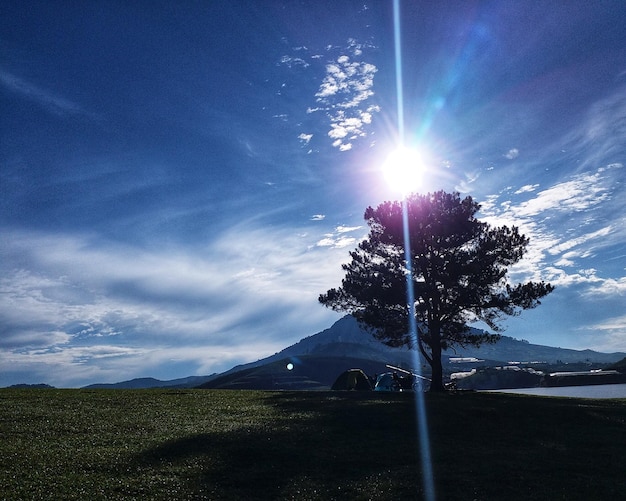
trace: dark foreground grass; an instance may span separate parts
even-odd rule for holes
[[[186,390],[22,390],[0,389],[0,499],[299,499],[350,499],[422,499],[421,478],[413,398],[408,394]],[[460,394],[426,396],[437,500],[565,500],[622,499],[626,490],[626,400],[577,400],[494,394]]]

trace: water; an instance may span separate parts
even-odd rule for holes
[[[606,399],[617,398],[626,398],[626,384],[608,384],[604,385],[573,386],[563,387],[547,387],[525,388],[513,389],[485,390],[491,392],[496,392],[520,394],[530,395],[581,398]]]

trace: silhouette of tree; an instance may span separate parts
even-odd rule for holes
[[[514,227],[503,226],[495,228],[474,218],[480,207],[470,196],[461,199],[459,194],[440,191],[425,195],[413,194],[405,199],[411,255],[411,275],[415,298],[414,309],[418,328],[417,340],[411,339],[409,324],[409,307],[407,303],[407,265],[404,248],[403,209],[401,202],[384,202],[376,208],[368,207],[364,216],[370,228],[368,236],[350,254],[352,261],[341,266],[347,272],[340,288],[334,288],[319,296],[319,302],[334,310],[350,313],[377,338],[391,346],[417,346],[433,370],[430,391],[444,391],[441,352],[449,347],[495,343],[500,337],[501,321],[504,317],[518,315],[525,309],[533,308],[540,304],[539,300],[555,288],[546,282],[508,283],[508,268],[523,258],[529,240]],[[496,334],[470,329],[468,323],[484,321]]]

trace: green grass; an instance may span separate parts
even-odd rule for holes
[[[385,499],[421,499],[421,478],[413,400],[410,394],[188,390],[67,390],[1,389],[0,394],[0,499],[299,499]],[[426,395],[437,500],[568,500],[619,499],[626,490],[626,400],[583,400],[472,393],[451,395]]]

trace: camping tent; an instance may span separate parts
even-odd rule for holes
[[[409,373],[400,377],[397,373],[388,372],[378,375],[374,388],[374,391],[392,392],[399,391],[412,391],[414,390],[423,391],[423,386],[422,382],[425,378]]]
[[[373,389],[370,381],[366,374],[360,369],[349,369],[338,376],[331,388],[333,390],[346,390],[369,391]]]
[[[391,372],[387,372],[379,375],[375,384],[374,391],[399,391],[399,386],[396,380]]]

